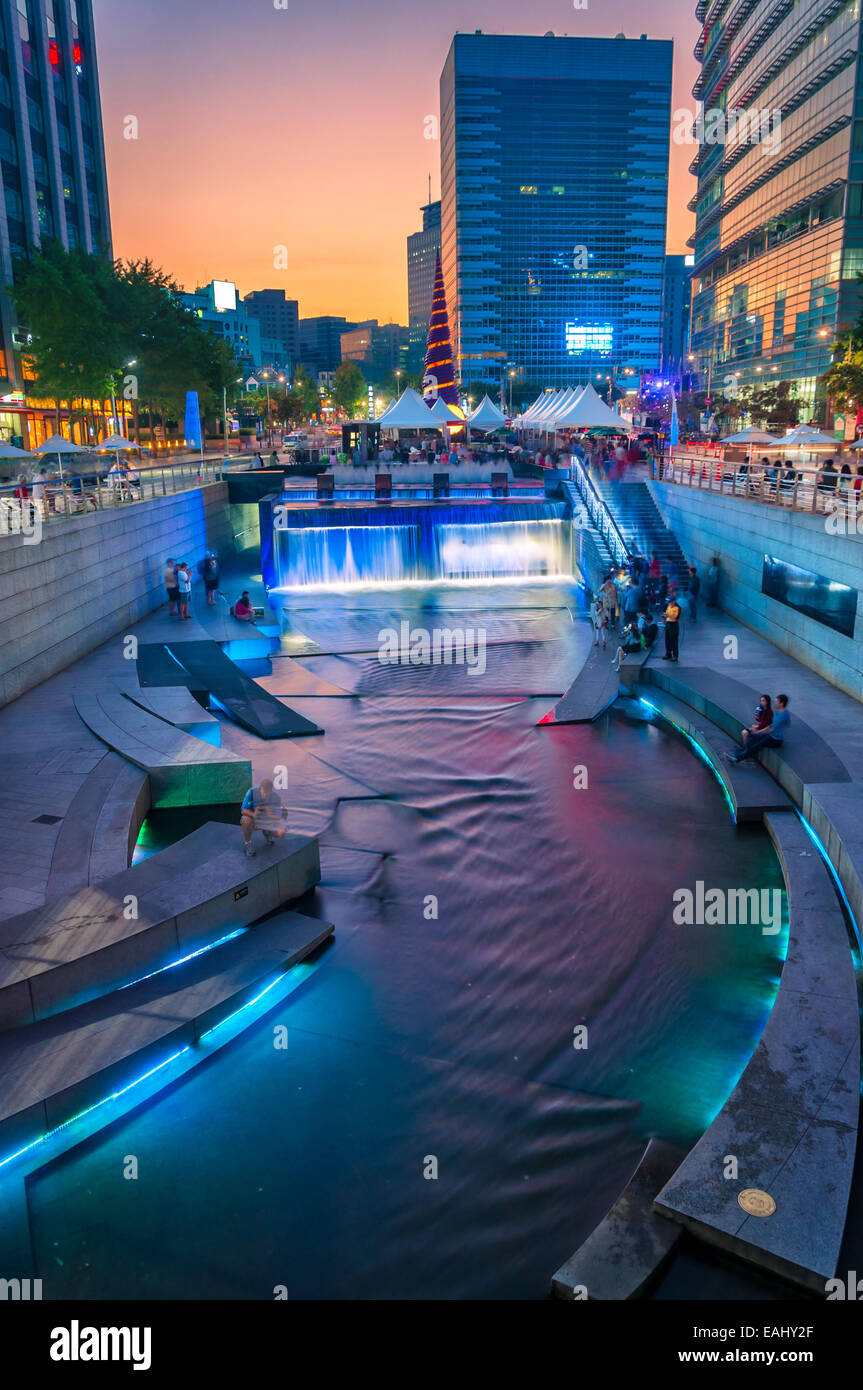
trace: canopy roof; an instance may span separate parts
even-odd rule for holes
[[[37,455],[70,453],[68,454],[88,452],[84,448],[59,435],[54,435],[38,448],[31,451]]]
[[[489,431],[499,428],[505,424],[506,416],[491,400],[487,393],[478,407],[469,417],[469,422],[472,429],[485,430]]]
[[[721,442],[725,444],[776,444],[780,442],[776,437],[754,426],[750,426],[733,435],[723,438]]]
[[[588,384],[568,409],[555,415],[554,429],[613,427],[624,434],[627,430],[626,422],[599,397],[592,385]]]
[[[518,419],[519,424],[528,425],[538,416],[560,399],[563,393],[562,389],[549,389],[542,392],[536,400]]]
[[[408,386],[397,401],[391,404],[376,423],[385,429],[440,429],[441,423],[425,403],[419,393]]]
[[[31,458],[32,454],[28,451],[9,444],[2,443],[0,446],[0,459],[18,459]]]
[[[117,434],[113,434],[104,440],[101,444],[97,446],[97,451],[124,451],[137,449],[139,446],[124,436]]]
[[[837,450],[840,446],[840,442],[833,437],[809,425],[798,425],[783,436],[779,437],[774,447],[785,449],[790,448],[803,448],[821,446],[828,446]]]
[[[442,396],[438,396],[429,408],[431,412],[437,419],[447,423],[463,423],[463,415],[447,403]]]

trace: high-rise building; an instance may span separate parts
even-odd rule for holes
[[[406,372],[408,357],[408,327],[392,323],[382,325],[376,320],[368,320],[341,334],[341,360],[352,360],[361,367],[368,382],[374,385],[387,385],[395,372]]]
[[[300,357],[298,301],[287,299],[284,290],[266,289],[248,293],[243,297],[247,314],[259,320],[263,356],[275,358],[263,364],[280,368],[291,374]]]
[[[299,320],[300,344],[300,360],[303,366],[314,375],[336,371],[342,361],[341,335],[357,327],[356,323],[339,316],[318,316]]]
[[[185,306],[214,334],[223,338],[244,370],[256,370],[265,365],[260,323],[258,317],[248,312],[245,302],[239,299],[237,287],[232,281],[213,281],[208,284],[182,296]]]
[[[517,399],[538,388],[584,382],[599,375],[657,367],[660,360],[673,43],[646,39],[485,35],[479,32],[454,37],[441,77],[442,258],[458,375],[464,392],[500,391],[503,381],[513,382]]]
[[[423,229],[407,237],[408,311],[409,343],[408,368],[413,373],[421,373],[423,366],[433,295],[436,263],[441,244],[441,201],[426,204],[421,210],[423,215]]]
[[[692,255],[673,254],[666,256],[663,293],[661,371],[663,378],[679,380],[685,375],[691,375],[693,364],[688,363],[691,301],[691,278],[694,259]]]
[[[734,394],[740,386],[787,379],[814,405],[817,379],[831,363],[831,347],[841,327],[855,321],[859,296],[857,275],[863,268],[863,119],[863,70],[859,65],[861,9],[856,0],[757,0],[726,6],[699,0],[695,12],[703,27],[695,51],[702,67],[693,92],[701,106],[693,133],[700,143],[692,166],[699,179],[691,206],[696,212],[691,348],[702,375],[711,372],[712,389]]]
[[[26,345],[25,326],[19,325],[5,287],[12,283],[14,258],[45,236],[57,238],[65,247],[80,246],[92,252],[112,247],[99,86],[91,0],[0,0],[0,440],[13,439],[32,445],[53,431],[54,414],[33,409],[25,400],[20,348]]]

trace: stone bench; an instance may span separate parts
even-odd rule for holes
[[[114,752],[108,752],[85,780],[69,806],[56,840],[46,887],[47,900],[67,895],[128,868],[141,826],[150,808],[150,789],[147,775]]]
[[[186,964],[58,1016],[0,1036],[0,1161],[113,1095],[181,1049],[195,1051],[203,1036],[257,995],[267,985],[321,947],[333,934],[333,926],[293,911],[282,912]],[[104,1112],[103,1125],[117,1117],[110,1107]],[[210,1054],[201,1049],[198,1061]]]
[[[738,766],[727,761],[724,755],[737,747],[719,727],[658,687],[651,687],[649,701],[645,696],[642,701],[655,710],[693,741],[710,764],[728,796],[737,823],[760,822],[767,811],[789,809],[791,804],[788,795],[756,760],[748,760]]]
[[[16,1027],[57,1013],[126,985],[301,897],[321,879],[317,839],[293,834],[260,850],[252,861],[245,856],[240,826],[208,823],[169,848],[112,877],[0,923],[0,1029]]]
[[[194,697],[188,689],[182,686],[153,687],[145,689],[131,683],[122,687],[123,696],[138,706],[180,730],[217,747],[221,745],[221,726],[219,720],[205,709]]]
[[[656,1198],[656,1211],[685,1225],[700,1238],[823,1296],[826,1282],[837,1273],[856,1153],[860,1074],[860,1042],[856,981],[845,921],[830,875],[796,814],[789,812],[770,814],[764,819],[782,862],[790,908],[789,946],[774,1007],[750,1062],[722,1110]],[[737,1201],[743,1189],[756,1189],[772,1197],[776,1211],[766,1216],[749,1215]],[[737,1158],[737,1176],[725,1178],[727,1155]]]
[[[152,806],[156,808],[239,803],[252,783],[251,761],[186,734],[117,692],[80,694],[74,697],[75,708],[83,721],[105,744],[145,771],[150,780]]]

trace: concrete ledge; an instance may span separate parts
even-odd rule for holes
[[[569,1260],[552,1277],[552,1293],[558,1298],[571,1301],[584,1289],[589,1300],[625,1300],[637,1297],[661,1268],[682,1233],[679,1224],[655,1213],[653,1206],[655,1195],[681,1162],[681,1150],[656,1139],[651,1139],[630,1182],[603,1220]]]
[[[124,696],[145,711],[183,731],[218,748],[221,743],[221,726],[219,720],[200,705],[189,690],[182,686],[154,687],[144,689],[132,684],[121,687]]]
[[[739,1083],[718,1116],[656,1198],[656,1211],[682,1223],[703,1239],[817,1293],[824,1293],[826,1281],[834,1276],[842,1242],[856,1149],[860,1075],[860,1037],[855,976],[845,921],[829,874],[796,814],[777,813],[764,818],[782,862],[790,904],[790,941],[776,1001],[761,1039]],[[746,1214],[736,1198],[746,1187],[766,1190],[776,1203],[775,1213],[763,1218]],[[726,1157],[738,1159],[738,1177],[724,1178]]]
[[[690,707],[655,686],[650,688],[650,704],[666,719],[689,736],[701,751],[722,783],[732,805],[736,823],[760,822],[767,811],[790,809],[790,797],[754,759],[738,766],[725,761],[725,754],[738,746],[719,728],[703,717],[699,718]]]
[[[128,984],[302,896],[321,879],[317,838],[292,835],[260,850],[252,862],[245,857],[240,828],[210,822],[180,842],[123,872],[74,894],[0,923],[0,1029],[11,1028],[53,1015]]]
[[[549,714],[539,721],[541,725],[586,722],[592,722],[601,716],[617,697],[619,686],[618,674],[613,666],[609,649],[593,646],[584,665],[564,695]],[[609,646],[614,651],[613,641]]]
[[[244,1004],[265,985],[322,946],[333,934],[333,926],[295,912],[283,912],[179,969],[151,979],[63,1015],[0,1037],[0,1161],[117,1091],[179,1048],[193,1048],[203,1035]]]
[[[147,775],[113,752],[109,752],[88,776],[70,805],[56,841],[46,887],[47,901],[67,895],[128,868],[139,831],[150,807],[150,789]]]
[[[184,733],[117,692],[75,695],[74,703],[79,716],[98,738],[147,773],[150,779],[152,805],[156,808],[239,803],[252,783],[251,761]]]

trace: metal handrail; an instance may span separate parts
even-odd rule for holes
[[[658,481],[686,487],[805,514],[841,514],[844,509],[858,511],[863,507],[863,479],[854,474],[831,473],[825,476],[821,467],[800,467],[786,459],[775,473],[747,460],[733,461],[711,454],[685,453],[664,462],[656,475]],[[794,478],[785,476],[789,468],[793,470]]]
[[[122,473],[102,476],[92,471],[82,474],[64,472],[38,482],[31,479],[0,484],[0,536],[31,533],[33,529],[54,526],[64,520],[150,501],[223,480],[225,459],[221,455],[211,458],[195,459],[167,465],[124,466]]]
[[[614,559],[617,563],[628,564],[630,557],[629,549],[605,501],[600,497],[586,468],[577,456],[572,455],[573,481],[592,521],[608,545]]]

